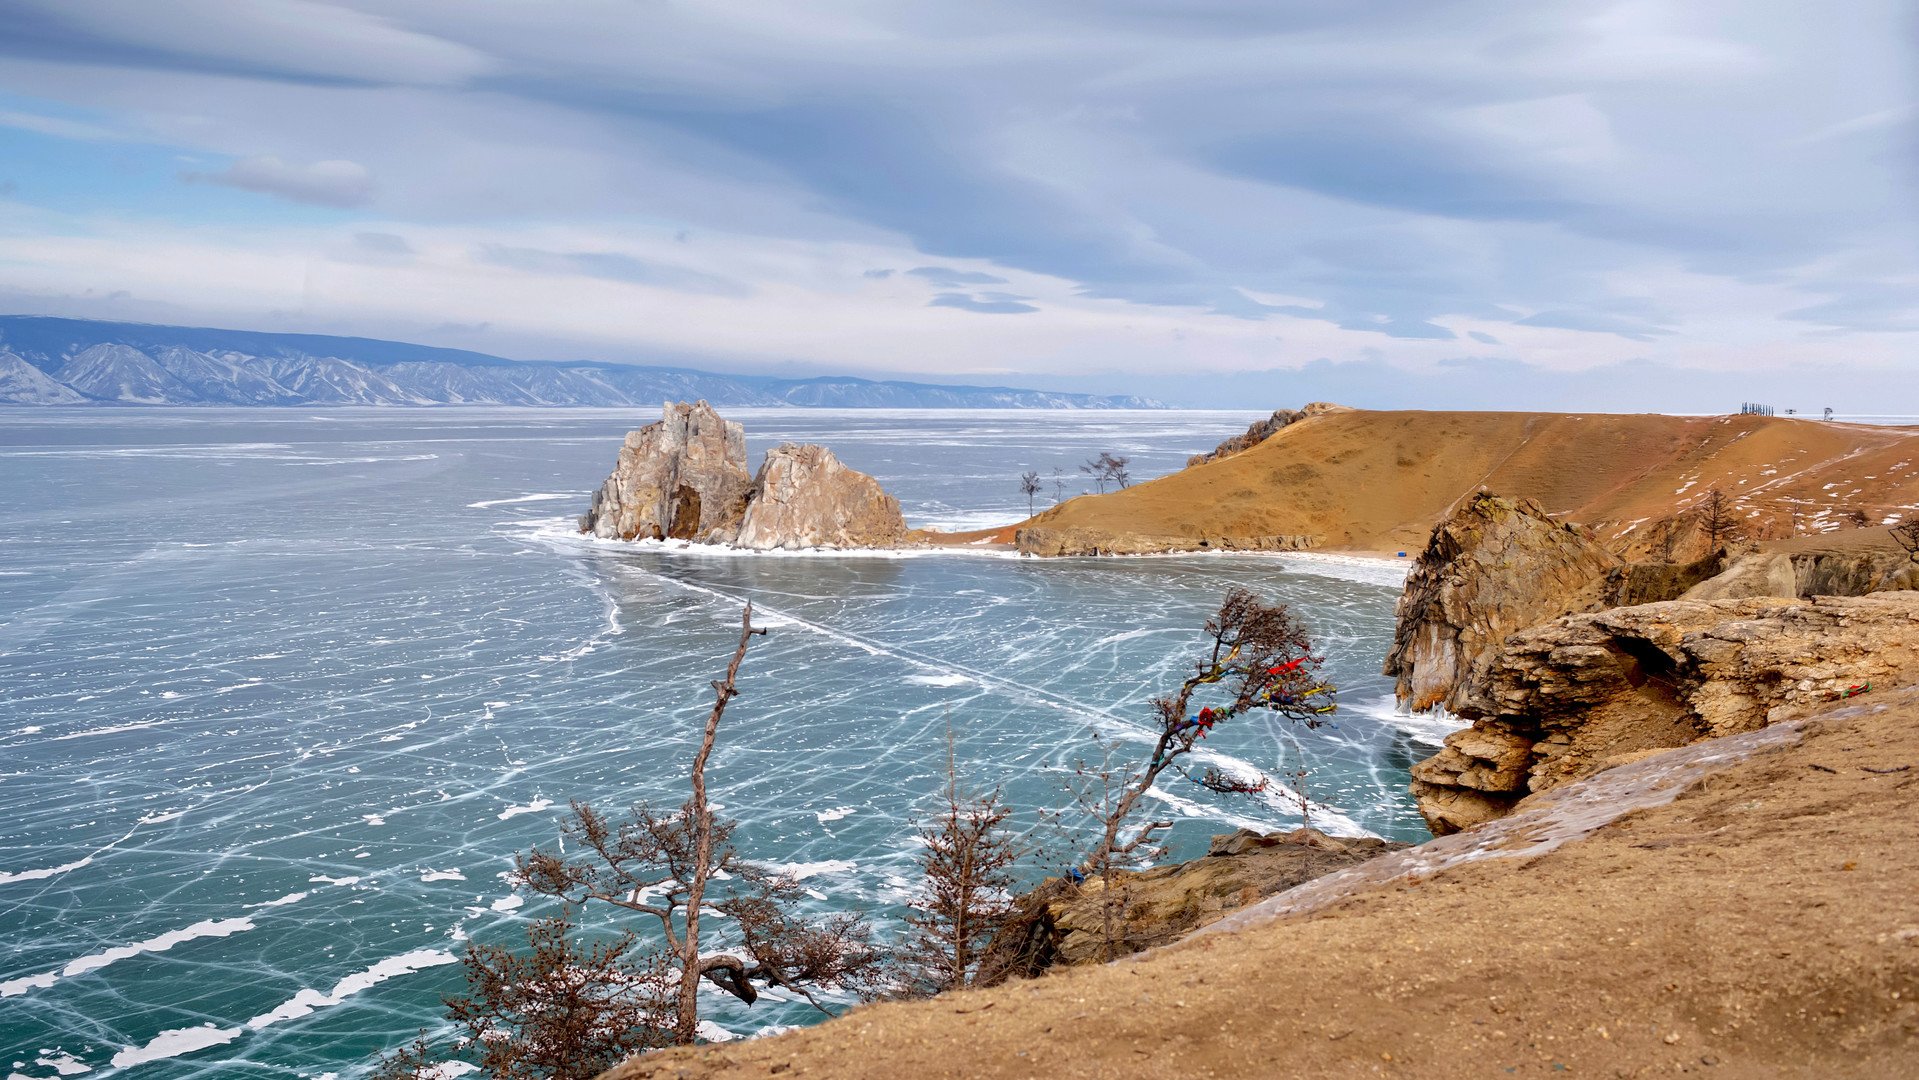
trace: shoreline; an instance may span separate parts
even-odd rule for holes
[[[563,518],[526,519],[505,524],[517,527],[531,539],[554,543],[580,543],[597,550],[654,552],[663,554],[716,558],[772,557],[777,558],[903,559],[961,556],[1042,562],[1220,558],[1296,560],[1307,565],[1345,566],[1393,580],[1360,579],[1360,584],[1401,585],[1414,560],[1377,552],[1346,550],[1194,550],[1129,554],[1044,556],[1023,554],[1008,544],[929,544],[891,548],[846,548],[756,549],[680,540],[620,540],[597,537],[577,529],[571,516]],[[1387,568],[1396,568],[1397,573],[1380,573]]]

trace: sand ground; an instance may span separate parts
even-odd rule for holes
[[[870,1006],[818,1027],[778,1037],[642,1057],[617,1072],[624,1078],[817,1077],[1349,1077],[1661,1076],[1855,1078],[1919,1077],[1919,690],[1871,701],[1870,714],[1816,720],[1801,743],[1765,753],[1708,778],[1669,806],[1636,812],[1548,855],[1459,866],[1419,885],[1373,890],[1311,915],[1195,940],[1131,963],[1068,970],[1033,981],[910,1004]]]

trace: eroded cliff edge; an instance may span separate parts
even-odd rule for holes
[[[1693,564],[1628,563],[1602,548],[1587,530],[1552,519],[1537,504],[1478,493],[1436,527],[1399,601],[1397,634],[1384,671],[1396,677],[1400,702],[1415,709],[1444,708],[1472,725],[1449,736],[1442,752],[1414,766],[1412,789],[1424,817],[1437,836],[1508,814],[1523,798],[1643,752],[1761,727],[1847,697],[1919,680],[1919,595],[1908,590],[1914,567],[1901,550],[1868,542],[1794,551],[1715,552]]]

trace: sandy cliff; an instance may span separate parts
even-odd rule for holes
[[[1646,555],[1661,520],[1690,509],[1712,487],[1726,492],[1748,531],[1761,538],[1840,524],[1854,513],[1875,524],[1919,504],[1919,431],[1770,417],[1328,410],[1285,425],[1249,448],[1116,493],[1072,499],[1024,523],[1025,528],[1108,536],[1219,538],[1306,537],[1321,548],[1380,551],[1415,548],[1435,523],[1466,496],[1485,487],[1516,499],[1535,499],[1552,515],[1590,524],[1601,541],[1632,558]],[[1678,556],[1683,561],[1704,553],[1703,539],[1686,534]]]

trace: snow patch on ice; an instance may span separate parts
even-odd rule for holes
[[[544,797],[536,797],[528,804],[523,806],[519,805],[510,806],[498,815],[498,819],[503,821],[522,814],[543,812],[553,806],[553,801]]]

